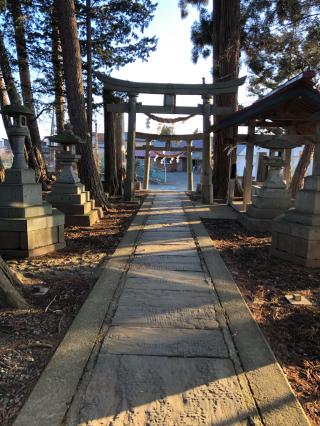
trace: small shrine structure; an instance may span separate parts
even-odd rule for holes
[[[36,183],[35,171],[29,168],[26,162],[24,151],[25,139],[29,131],[27,125],[27,116],[32,115],[26,107],[18,104],[3,107],[2,114],[6,115],[9,126],[7,131],[13,147],[13,163],[11,168],[5,171],[5,181],[0,186],[0,254],[6,258],[30,257],[45,254],[65,247],[64,234],[64,227],[65,219],[64,214],[42,199],[42,187],[40,183]]]
[[[320,267],[320,123],[320,119],[316,114],[320,109],[320,93],[315,87],[313,80],[316,73],[309,71],[300,74],[279,87],[250,106],[230,115],[214,126],[214,131],[218,132],[231,127],[242,125],[249,127],[247,135],[237,134],[235,143],[246,143],[246,163],[244,175],[244,193],[243,200],[247,211],[241,214],[241,220],[248,228],[262,230],[272,230],[272,255],[311,267]],[[291,150],[296,147],[311,143],[315,145],[312,175],[305,178],[303,189],[297,193],[294,208],[288,208],[289,200],[281,169],[285,167],[284,175],[288,177],[291,158]],[[270,149],[269,164],[269,176],[256,195],[253,195],[251,205],[253,154],[255,145]],[[256,133],[256,129],[270,129],[278,128],[282,134],[266,134]]]
[[[212,84],[172,84],[137,82],[127,81],[113,78],[101,73],[97,73],[98,78],[103,82],[104,86],[103,94],[105,117],[107,112],[129,113],[128,128],[126,176],[124,186],[124,195],[126,200],[133,200],[135,189],[135,162],[136,118],[136,113],[153,114],[172,114],[203,115],[203,161],[202,184],[201,186],[203,202],[211,204],[213,201],[212,178],[212,143],[209,130],[211,125],[210,120],[210,115],[225,115],[233,112],[231,108],[227,107],[217,107],[209,102],[215,94],[225,94],[236,93],[239,86],[244,83],[246,77],[228,81],[219,82]],[[138,94],[159,94],[164,96],[163,106],[151,105],[143,105],[137,102]],[[202,105],[194,106],[176,106],[176,95],[200,95],[203,101]],[[127,94],[129,98],[128,102],[115,104],[116,103],[109,103],[110,95],[113,91]],[[105,134],[107,134],[107,120],[105,120]],[[174,135],[174,140],[177,140],[177,135]]]

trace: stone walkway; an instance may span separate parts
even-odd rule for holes
[[[227,206],[194,205],[184,193],[166,193],[150,194],[114,253],[102,267],[100,276],[90,294],[36,385],[13,426],[195,426],[199,425],[212,426],[311,426],[244,301],[231,275],[201,222],[200,217],[233,218],[235,213]]]
[[[202,260],[182,206],[182,195],[168,194],[156,195],[128,272],[126,281],[111,326],[103,343],[82,402],[78,422],[83,425],[108,425],[112,426],[139,425],[213,425],[217,426],[259,424],[250,403],[250,399],[236,373],[234,363],[230,355],[233,349],[228,346],[224,328],[220,318],[217,296]]]

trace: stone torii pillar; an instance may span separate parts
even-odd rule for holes
[[[255,132],[255,126],[249,124],[248,131],[248,139],[246,147],[246,162],[244,171],[243,194],[243,203],[246,211],[246,206],[251,202],[252,192],[252,175],[253,165],[254,149],[254,145],[250,141],[250,136],[254,136]]]
[[[135,148],[136,142],[135,138],[136,130],[136,107],[138,94],[134,94],[130,93],[129,96],[129,110],[128,127],[127,150],[126,178],[124,184],[124,197],[126,201],[132,201],[134,197],[135,187]]]
[[[188,191],[193,191],[193,179],[192,160],[192,140],[188,141],[187,142],[187,171],[188,183],[187,188],[188,186]]]
[[[210,96],[204,95],[202,96],[203,102],[203,142],[202,175],[202,201],[207,204],[213,204],[213,196],[212,173],[212,158],[211,160],[212,152],[212,145],[210,135],[208,131],[210,127]]]
[[[144,174],[143,189],[144,189],[148,190],[149,188],[150,167],[150,156],[151,142],[150,140],[146,140],[145,159],[144,170]]]

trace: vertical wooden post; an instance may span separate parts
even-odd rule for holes
[[[236,135],[235,138],[236,141],[235,146],[234,145],[234,140],[230,139],[230,144],[234,149],[230,152],[229,161],[229,177],[228,181],[227,200],[229,205],[233,203],[234,197],[235,189],[237,174],[237,144]]]
[[[193,178],[192,159],[192,141],[190,140],[191,141],[187,141],[187,170],[188,186],[187,184],[188,191],[193,191]]]
[[[202,201],[207,204],[213,204],[213,196],[212,173],[212,145],[211,141],[210,134],[208,130],[210,126],[210,97],[206,95],[202,96],[203,102],[203,137],[202,170]]]
[[[144,174],[143,189],[149,190],[149,185],[150,167],[150,153],[151,141],[147,139],[146,144],[145,155]]]
[[[129,94],[129,110],[128,125],[127,148],[127,158],[126,173],[126,177],[124,185],[124,197],[126,201],[132,201],[134,197],[135,189],[135,144],[136,122],[136,112],[137,94]]]
[[[284,178],[286,182],[287,188],[289,188],[291,180],[291,163],[292,149],[290,148],[288,148],[284,150],[284,158],[286,162],[285,166],[284,167]]]
[[[107,187],[108,177],[108,172],[107,168],[108,156],[107,151],[108,153],[107,147],[107,143],[108,143],[107,139],[108,129],[107,110],[107,106],[110,96],[110,92],[109,92],[105,90],[103,92],[103,98],[104,118],[104,184],[103,186],[105,191]]]
[[[313,162],[312,175],[315,176],[320,176],[320,144],[319,142],[315,144],[314,151]]]
[[[248,138],[246,148],[246,162],[244,171],[243,194],[243,204],[246,211],[247,205],[251,202],[252,192],[252,173],[253,167],[254,145],[251,139],[250,142],[250,137],[254,136],[255,132],[255,127],[253,124],[249,124],[248,129]]]

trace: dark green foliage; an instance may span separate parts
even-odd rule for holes
[[[241,0],[241,40],[242,60],[248,67],[250,75],[249,77],[250,89],[253,94],[262,95],[267,90],[277,87],[280,83],[305,70],[311,69],[320,72],[320,0],[314,0]],[[199,21],[193,24],[191,32],[191,38],[193,42],[192,58],[196,62],[200,56],[208,57],[212,51],[214,41],[212,37],[212,13],[202,7],[199,14]],[[201,0],[191,2],[186,0],[184,4],[204,4]]]
[[[144,61],[148,59],[149,54],[156,49],[157,37],[145,37],[143,33],[151,21],[157,5],[153,0],[138,0],[133,2],[128,0],[94,0],[90,12],[85,9],[85,1],[76,1],[77,17],[84,69],[86,61],[86,40],[85,21],[86,13],[90,13],[92,22],[93,73],[97,70],[109,73],[113,70],[140,59]],[[53,0],[22,0],[21,4],[23,8],[24,15],[23,19],[26,31],[29,59],[32,71],[34,96],[40,109],[49,104],[54,93],[52,54],[52,20]],[[6,28],[6,43],[9,51],[13,53],[12,58],[12,64],[15,65],[15,49],[13,41],[13,27],[9,11],[3,11],[0,16],[2,26]],[[98,89],[98,81],[94,78],[94,93],[101,94],[101,88]]]

